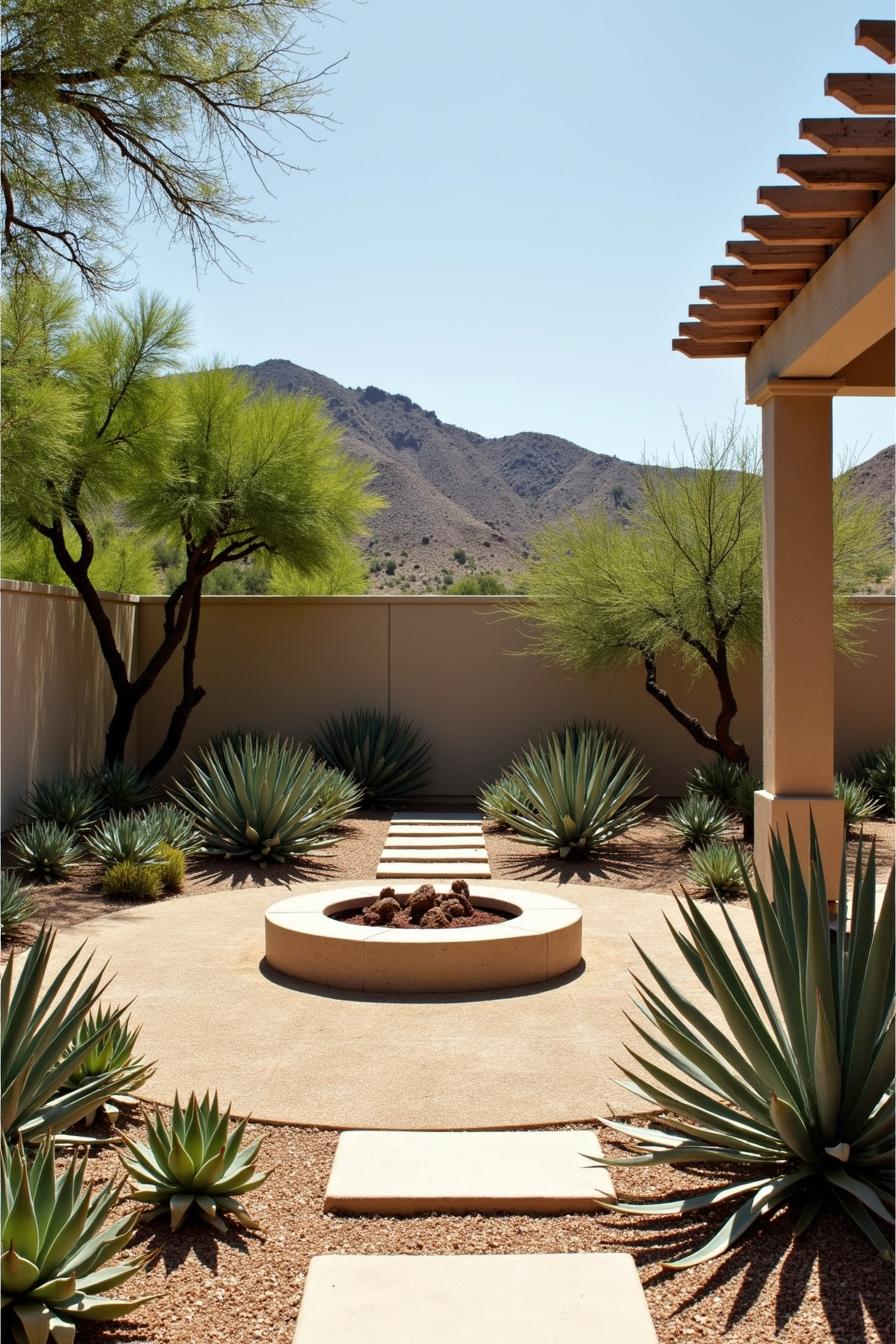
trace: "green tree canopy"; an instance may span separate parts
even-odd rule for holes
[[[745,766],[749,763],[746,747],[734,735],[732,725],[738,709],[732,678],[733,668],[746,651],[760,647],[762,634],[761,476],[757,442],[734,421],[723,430],[711,430],[691,448],[691,461],[674,472],[648,469],[643,476],[642,497],[624,528],[603,509],[569,516],[543,530],[534,541],[538,557],[530,566],[527,586],[534,605],[519,610],[531,622],[533,650],[566,667],[587,671],[642,664],[646,689],[701,746]],[[842,475],[834,485],[835,520],[834,565],[836,638],[840,646],[855,653],[868,615],[849,598],[880,565],[887,549],[883,511],[853,490]],[[670,692],[659,669],[664,656],[713,677],[719,702],[715,722],[708,725]]]
[[[32,273],[48,260],[72,262],[90,287],[104,287],[115,278],[110,258],[123,256],[122,202],[130,202],[133,217],[153,214],[190,242],[198,262],[234,257],[233,240],[255,218],[231,177],[234,158],[243,157],[260,176],[266,166],[295,167],[281,153],[274,134],[290,122],[306,128],[327,123],[314,106],[325,72],[309,75],[301,63],[307,53],[295,28],[299,17],[315,17],[319,0],[181,0],[110,0],[100,5],[84,0],[7,0],[2,49],[3,247],[6,264]]]
[[[146,768],[153,774],[173,755],[189,714],[205,693],[193,680],[203,582],[223,566],[258,555],[272,557],[297,574],[324,571],[343,560],[346,545],[382,501],[368,491],[373,468],[342,453],[339,435],[317,400],[257,392],[248,378],[219,366],[180,371],[188,336],[185,310],[142,294],[134,304],[82,321],[69,292],[61,291],[48,298],[44,284],[28,281],[13,287],[3,323],[4,399],[3,417],[4,533],[15,554],[36,534],[50,545],[55,563],[85,601],[115,688],[116,704],[106,737],[107,759],[121,759],[137,705],[178,648],[182,658],[182,694],[165,739]],[[98,594],[102,587],[97,536],[113,517],[145,543],[159,542],[182,555],[182,575],[166,599],[161,636],[141,668],[130,669]]]

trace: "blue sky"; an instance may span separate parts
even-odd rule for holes
[[[228,279],[213,270],[195,280],[189,250],[142,224],[133,233],[142,285],[193,298],[197,351],[249,363],[284,357],[352,385],[374,384],[405,394],[452,422],[495,436],[526,429],[558,433],[594,450],[666,461],[683,440],[681,417],[694,427],[729,416],[743,395],[742,360],[690,361],[670,350],[680,320],[754,203],[757,185],[776,181],[776,155],[809,149],[796,138],[800,116],[838,114],[822,87],[827,71],[883,69],[876,57],[853,46],[854,13],[839,0],[755,0],[748,8],[694,0],[633,6],[572,0],[456,0],[449,6],[410,0],[330,0],[330,16],[308,30],[317,65],[348,55],[329,81],[330,96],[318,105],[338,123],[315,144],[296,132],[281,141],[283,153],[311,171],[268,178],[274,197],[259,196],[250,172],[239,176],[267,219],[239,249],[247,268]],[[892,441],[892,402],[881,399],[835,400],[835,443],[864,458]]]

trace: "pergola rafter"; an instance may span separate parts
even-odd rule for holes
[[[727,242],[725,254],[739,264],[712,266],[711,277],[722,284],[700,286],[699,298],[708,302],[689,307],[690,322],[682,323],[672,348],[692,358],[741,358],[780,315],[894,185],[894,108],[896,104],[896,75],[833,73],[825,78],[825,93],[857,115],[807,118],[800,122],[799,135],[823,152],[781,155],[776,166],[794,185],[775,184],[759,186],[756,201],[770,213],[744,215],[740,227],[751,237]],[[891,64],[896,63],[896,21],[863,19],[856,25],[855,42]],[[739,339],[718,337],[721,320],[732,330],[740,328]],[[753,320],[761,310],[763,322]],[[728,316],[720,320],[719,308]]]

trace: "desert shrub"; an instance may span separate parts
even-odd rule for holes
[[[197,853],[201,848],[202,840],[196,828],[193,817],[176,803],[155,804],[144,814],[149,820],[149,824],[158,825],[162,844],[175,848],[187,856]]]
[[[24,885],[20,873],[3,869],[0,873],[0,927],[5,932],[11,932],[35,917],[37,912],[31,886]]]
[[[261,739],[250,734],[235,742],[225,741],[217,748],[208,745],[189,765],[188,780],[174,784],[177,798],[194,819],[207,853],[249,858],[256,862],[284,861],[335,843],[333,828],[360,805],[360,790],[347,780],[339,791],[331,771],[314,758],[314,753],[284,738]]]
[[[689,881],[704,895],[715,895],[722,899],[740,897],[745,891],[744,873],[746,857],[738,846],[729,842],[710,841],[693,851],[687,875]]]
[[[390,576],[395,575],[397,566],[395,560],[389,559],[385,566],[385,573]]]
[[[374,708],[365,707],[327,720],[313,739],[314,747],[329,765],[349,774],[361,789],[365,806],[387,808],[406,800],[420,790],[429,774],[432,749],[414,726],[399,716],[386,714]]]
[[[448,587],[447,591],[452,594],[465,595],[498,595],[505,594],[508,590],[496,575],[484,573],[476,576],[466,576],[456,581]]]
[[[703,794],[689,792],[669,808],[666,815],[666,820],[680,838],[683,847],[692,848],[720,838],[732,821],[732,815],[715,799]]]
[[[80,841],[75,832],[52,821],[33,821],[15,830],[9,842],[9,850],[15,866],[21,873],[37,882],[50,883],[58,881],[67,876],[82,854]]]
[[[612,736],[592,727],[549,734],[514,760],[504,779],[510,783],[512,792],[504,788],[509,802],[503,807],[496,798],[490,798],[490,818],[507,826],[514,840],[558,852],[561,857],[582,856],[637,824],[643,818],[646,802],[641,793],[649,771],[640,757]]]
[[[36,781],[23,802],[22,813],[28,820],[54,822],[58,825],[78,833],[85,831],[97,820],[103,808],[96,786],[89,777],[62,775]]]
[[[122,761],[101,763],[88,777],[94,785],[99,796],[102,812],[127,812],[146,807],[154,800],[156,791],[153,785],[143,774],[138,767]]]
[[[837,775],[834,782],[834,795],[844,803],[844,822],[847,830],[879,816],[881,810],[880,804],[875,801],[864,784],[857,780]]]
[[[888,818],[894,818],[894,787],[896,787],[896,747],[891,743],[883,747],[859,753],[853,765],[853,777],[864,786],[873,801],[879,804],[882,815]]]
[[[758,1218],[774,1214],[785,1202],[794,1208],[793,1234],[800,1235],[825,1208],[847,1213],[884,1258],[892,1259],[891,1241],[883,1225],[892,1225],[894,1166],[894,1088],[893,1038],[894,880],[892,869],[877,912],[875,854],[859,854],[853,881],[842,871],[836,891],[827,892],[815,829],[811,829],[811,860],[804,870],[791,838],[787,850],[777,836],[772,841],[772,888],[767,893],[758,881],[748,881],[747,890],[760,950],[751,958],[727,910],[721,908],[727,939],[691,898],[679,902],[684,928],[671,931],[702,996],[709,993],[717,1011],[707,1014],[679,989],[680,976],[640,953],[653,984],[636,981],[646,1024],[638,1032],[660,1059],[637,1052],[637,1067],[622,1066],[630,1092],[663,1114],[648,1127],[611,1120],[606,1123],[632,1143],[638,1165],[664,1164],[729,1169],[744,1164],[757,1175],[734,1174],[707,1191],[658,1204],[614,1205],[614,1211],[678,1215],[736,1200],[739,1206],[699,1249],[672,1262],[675,1269],[697,1264],[724,1253]],[[827,895],[839,897],[836,928],[832,935]]]
[[[158,873],[162,889],[169,892],[179,892],[183,886],[186,874],[186,856],[179,848],[163,843],[157,852],[156,858],[152,866]]]
[[[164,841],[163,829],[164,819],[155,810],[142,813],[114,813],[102,820],[85,842],[92,856],[107,866],[124,862],[147,864],[153,860],[159,847]]]
[[[158,898],[162,890],[161,864],[126,859],[112,862],[103,875],[101,883],[102,894],[107,898],[125,900],[146,901]]]
[[[462,548],[455,548],[453,552],[453,557],[456,562],[462,565],[467,564],[467,552]]]
[[[708,762],[702,762],[692,770],[687,783],[688,791],[711,797],[720,803],[730,811],[734,811],[736,807],[737,792],[743,773],[743,768],[723,757],[717,757]]]

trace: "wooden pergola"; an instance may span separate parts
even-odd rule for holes
[[[894,395],[896,287],[894,283],[894,74],[828,74],[824,89],[853,115],[801,120],[799,135],[822,152],[780,155],[777,167],[789,182],[759,187],[756,200],[768,213],[744,216],[741,229],[748,237],[726,243],[726,255],[736,263],[712,266],[712,284],[702,286],[672,347],[690,358],[745,358],[746,402],[762,407],[764,503],[763,789],[756,794],[756,865],[764,881],[770,877],[769,838],[791,825],[802,852],[807,855],[810,813],[818,831],[829,882],[838,880],[843,838],[842,804],[834,798],[834,654],[832,590],[832,397]],[[896,21],[863,19],[856,27],[856,42],[892,66],[896,61]]]

